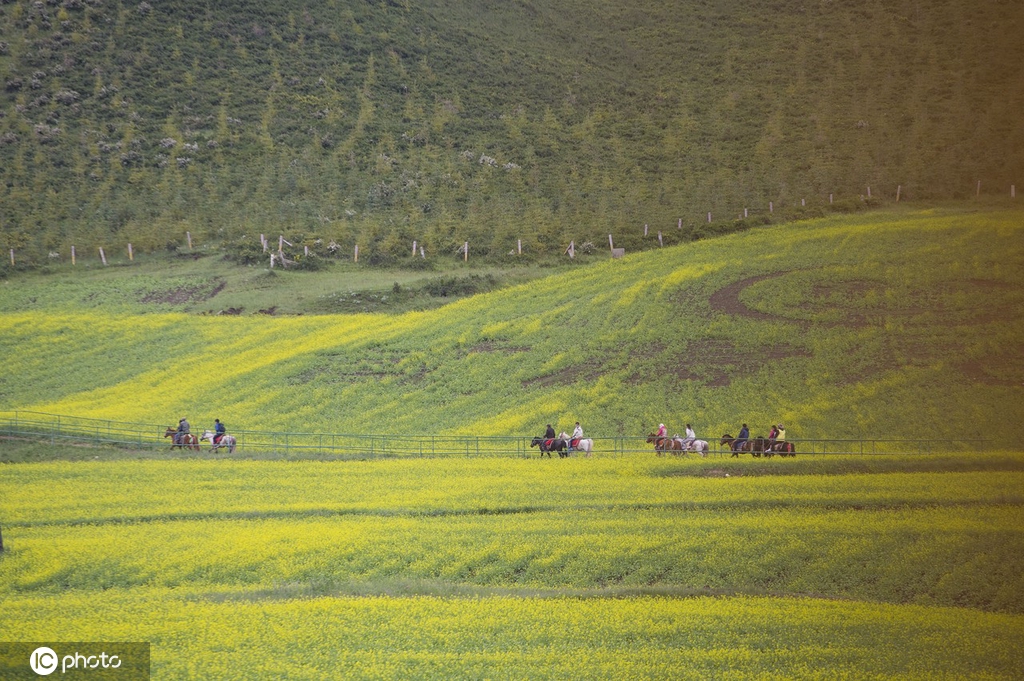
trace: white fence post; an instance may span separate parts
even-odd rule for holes
[[[99,247],[99,252],[103,265],[106,266],[107,264],[107,260],[106,262],[104,251],[102,247]]]

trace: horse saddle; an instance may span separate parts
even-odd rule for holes
[[[553,439],[547,439],[543,442],[546,448],[551,448],[555,440]]]
[[[570,441],[570,446],[574,448],[578,447],[580,440],[580,438],[575,438]]]

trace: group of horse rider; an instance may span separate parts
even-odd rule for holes
[[[178,427],[174,435],[173,441],[175,445],[180,445],[184,444],[185,436],[190,434],[190,425],[186,417],[182,417],[179,421]],[[213,445],[217,445],[226,433],[226,426],[217,418],[214,425],[213,432],[214,436],[212,442]]]
[[[786,439],[786,433],[784,425],[780,424],[772,424],[767,438],[768,444],[765,451],[775,451],[781,448]],[[691,449],[696,441],[696,436],[691,424],[687,423],[684,438],[675,433],[671,439],[679,443],[679,447],[683,452]],[[735,453],[743,451],[750,438],[748,425],[744,423],[736,439],[731,442],[731,450]],[[666,425],[661,423],[655,435],[656,438],[668,439]]]
[[[677,434],[674,434],[671,439],[678,442],[682,451],[687,451],[691,449],[696,441],[696,437],[695,432],[691,424],[687,423],[685,427],[685,437],[681,437]],[[666,425],[661,423],[655,435],[658,438],[668,438]]]
[[[786,432],[783,423],[772,424],[767,438],[768,443],[765,449],[766,453],[781,449],[786,440]],[[731,444],[731,449],[734,454],[744,450],[746,443],[750,440],[748,424],[744,423],[737,437]]]
[[[583,438],[583,430],[579,421],[576,421],[573,431],[566,441],[570,449],[578,448],[580,442]],[[547,425],[544,437],[546,447],[550,447],[556,439],[560,439],[551,423]],[[560,436],[565,437],[564,431]]]

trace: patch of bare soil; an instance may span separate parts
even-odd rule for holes
[[[1006,348],[1000,354],[962,362],[957,365],[957,369],[969,380],[973,382],[991,386],[1011,386],[1024,387],[1024,375],[1021,371],[1020,357],[1024,357],[1024,344]]]
[[[483,341],[471,347],[468,351],[470,353],[482,353],[501,352],[507,354],[513,354],[527,352],[532,348],[524,346],[514,346],[508,345],[495,341]]]
[[[740,349],[728,340],[706,340],[686,346],[686,351],[673,362],[673,373],[679,380],[697,380],[710,387],[724,387],[730,385],[732,376],[751,374],[773,362],[793,357],[810,357],[813,353],[803,348],[786,343],[752,349]]]
[[[211,290],[201,286],[181,287],[168,291],[148,294],[141,299],[141,303],[182,304],[192,302],[202,302],[211,299],[221,292],[226,286],[226,282],[221,282]]]
[[[597,380],[602,374],[602,362],[598,360],[591,360],[579,365],[571,366],[547,375],[533,378],[522,382],[523,388],[536,387],[546,387],[554,385],[566,385],[581,382],[591,382]]]
[[[763,321],[783,321],[790,322],[795,321],[785,317],[764,313],[749,307],[742,302],[739,297],[741,292],[752,285],[765,280],[782,276],[789,272],[779,272],[765,275],[759,275],[740,280],[726,286],[712,294],[709,300],[709,304],[712,310],[723,313]]]

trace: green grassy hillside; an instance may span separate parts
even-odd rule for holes
[[[0,344],[8,365],[0,380],[3,407],[152,423],[171,423],[183,414],[199,425],[218,417],[239,429],[341,432],[520,434],[538,432],[548,422],[564,427],[579,419],[592,436],[640,435],[663,421],[675,432],[689,422],[708,440],[748,422],[757,433],[782,419],[793,438],[881,437],[1011,438],[1022,415],[1021,340],[1024,336],[1024,222],[1020,210],[905,210],[798,222],[556,271],[549,277],[467,298],[437,309],[397,314],[270,316],[210,316],[168,313],[137,314],[161,293],[135,283],[142,266],[84,276],[76,295],[52,296],[45,275],[5,281]],[[163,295],[190,286],[210,293],[199,309],[216,309],[217,275],[191,274],[190,282],[167,280]],[[93,295],[122,307],[80,309]]]
[[[201,244],[283,233],[294,243],[337,243],[346,257],[358,243],[367,257],[383,264],[405,256],[415,238],[433,256],[450,253],[467,239],[479,255],[501,258],[522,238],[529,257],[564,249],[569,240],[603,242],[609,232],[631,232],[623,246],[634,248],[643,223],[675,240],[690,234],[710,210],[718,220],[735,218],[747,206],[761,219],[769,207],[819,210],[832,194],[845,203],[873,190],[873,197],[944,199],[982,192],[1007,196],[1011,184],[1024,187],[1024,136],[1017,115],[1023,108],[1024,6],[1003,0],[960,1],[878,0],[871,2],[608,0],[522,0],[503,2],[299,0],[225,2],[105,0],[6,0],[0,11],[0,247],[16,250],[23,266],[45,262],[50,252],[121,250],[130,241],[139,252],[184,244],[186,230]]]

